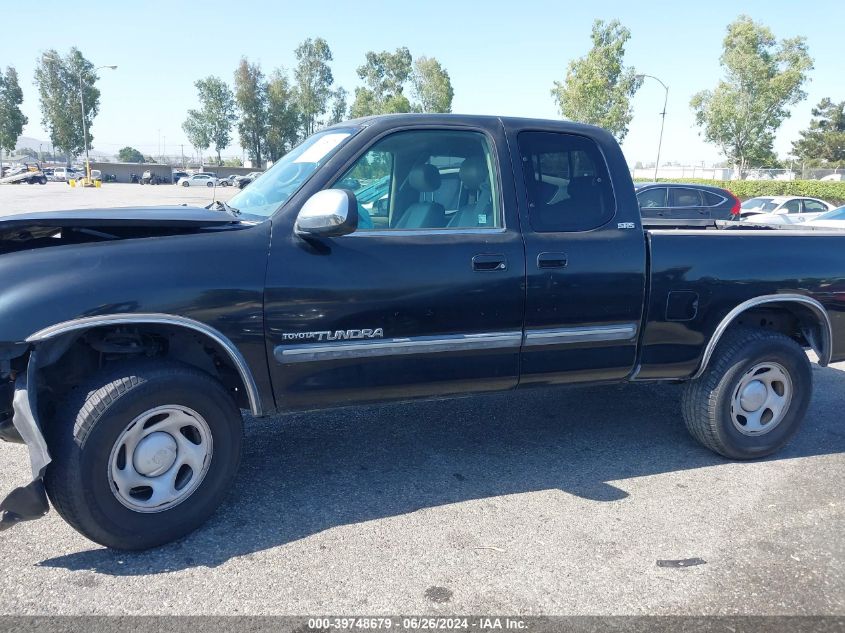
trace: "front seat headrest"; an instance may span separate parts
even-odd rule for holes
[[[440,172],[432,165],[427,163],[413,167],[409,175],[408,181],[411,187],[420,192],[432,192],[436,190],[440,187],[441,181]]]
[[[466,188],[473,190],[478,189],[480,185],[488,179],[488,172],[484,159],[478,156],[466,158],[460,166],[459,177]]]

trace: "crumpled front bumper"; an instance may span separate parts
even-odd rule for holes
[[[43,481],[46,469],[51,460],[46,442],[37,419],[37,404],[35,400],[35,389],[28,389],[28,385],[35,385],[35,371],[37,367],[36,351],[30,355],[27,371],[18,375],[14,383],[13,412],[10,427],[8,419],[2,421],[0,428],[0,438],[10,441],[23,441],[29,448],[32,477],[30,483],[12,490],[0,504],[0,531],[8,529],[20,522],[40,518],[49,512],[49,505]]]

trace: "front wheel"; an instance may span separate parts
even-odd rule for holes
[[[709,366],[701,377],[687,384],[682,401],[684,420],[689,431],[701,444],[726,457],[736,459],[752,459],[770,455],[784,446],[798,430],[806,413],[812,392],[812,373],[806,353],[795,341],[779,333],[755,328],[738,327],[726,333],[719,344]]]
[[[218,508],[233,480],[240,460],[242,418],[231,396],[217,380],[193,367],[171,362],[145,361],[117,365],[75,390],[46,429],[53,460],[44,478],[48,494],[58,513],[74,528],[93,541],[112,548],[138,550],[153,547],[180,538],[200,526]]]
[[[182,183],[182,186],[185,187],[189,187],[189,183],[186,181]]]
[[[214,185],[214,183],[210,182],[208,182],[207,185],[208,188],[212,188]]]

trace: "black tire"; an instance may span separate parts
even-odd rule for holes
[[[795,341],[779,333],[756,328],[735,327],[724,334],[703,376],[687,383],[682,400],[682,416],[691,435],[704,446],[730,459],[755,459],[775,453],[787,443],[798,430],[805,416],[812,395],[812,372],[806,353]],[[772,363],[784,370],[791,383],[791,398],[779,421],[769,430],[757,435],[749,435],[742,432],[734,421],[732,415],[732,402],[743,379],[756,365]]]
[[[210,182],[208,184],[207,182],[207,187],[212,188],[214,185],[214,183]]]
[[[41,176],[38,181],[40,185],[46,185],[48,181],[46,176]]]
[[[240,460],[243,428],[242,417],[231,396],[220,383],[207,374],[189,366],[167,361],[138,361],[109,367],[85,385],[75,389],[47,427],[47,437],[53,460],[46,472],[45,482],[48,495],[58,513],[73,527],[89,539],[110,548],[132,550],[146,549],[175,540],[193,531],[206,521],[220,505],[235,476]],[[207,471],[196,489],[178,504],[156,512],[136,511],[123,504],[112,489],[109,460],[116,442],[130,423],[145,412],[163,405],[177,405],[189,408],[203,416],[211,432],[213,449]]]
[[[182,183],[182,186],[185,187],[190,187],[189,182],[186,181]]]

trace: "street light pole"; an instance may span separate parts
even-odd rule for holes
[[[654,180],[656,183],[658,176],[659,162],[662,145],[662,140],[664,129],[666,112],[668,100],[668,87],[665,83],[655,76],[646,74],[640,74],[636,77],[643,78],[650,78],[656,80],[664,89],[664,102],[663,109],[661,113],[661,123],[657,153],[657,157],[654,172]]]

